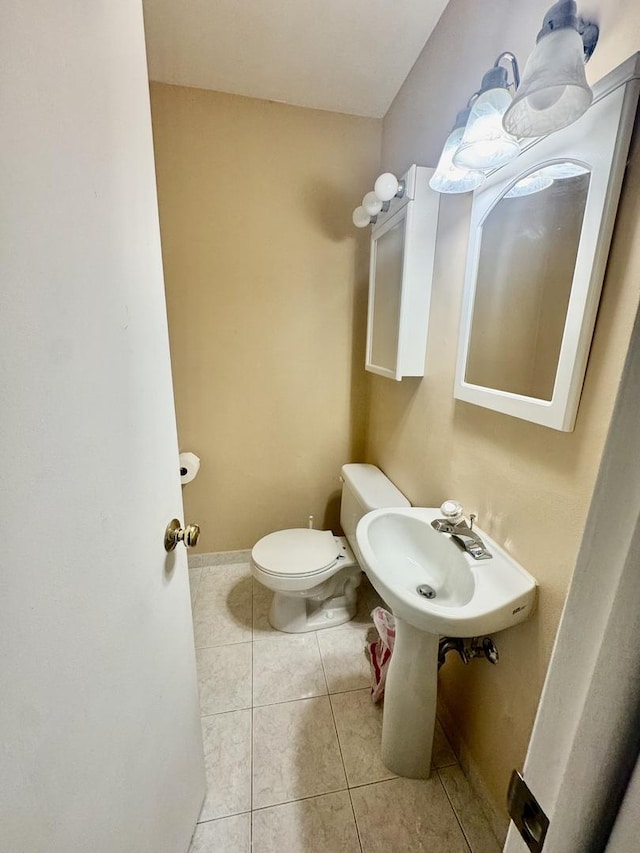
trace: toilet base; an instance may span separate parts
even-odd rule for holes
[[[268,614],[268,621],[274,629],[288,633],[302,633],[340,625],[353,619],[357,610],[357,587],[360,582],[360,577],[349,579],[345,585],[344,594],[321,601],[275,592]]]

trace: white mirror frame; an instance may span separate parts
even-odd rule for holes
[[[392,199],[389,211],[379,214],[371,232],[369,290],[365,370],[398,381],[405,377],[419,377],[424,375],[425,363],[440,194],[432,190],[428,184],[434,169],[413,164],[402,179],[405,184],[405,195],[400,199]],[[377,243],[390,229],[398,226],[402,227],[403,243],[400,277],[399,307],[397,316],[386,318],[386,322],[395,329],[396,343],[394,357],[386,364],[378,363],[374,357],[374,311],[376,298]]]
[[[640,87],[640,53],[636,53],[594,86],[594,101],[588,111],[572,125],[549,136],[532,141],[518,158],[492,174],[474,194],[467,259],[454,391],[455,398],[562,431],[573,431],[582,388],[633,126]],[[577,161],[589,166],[591,173],[588,194],[552,399],[548,401],[472,384],[465,381],[465,377],[475,297],[476,282],[484,221],[505,193],[523,176],[547,164],[565,160]]]

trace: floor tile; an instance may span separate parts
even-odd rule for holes
[[[473,853],[499,853],[503,849],[493,834],[490,825],[463,772],[458,765],[443,768],[439,771],[439,775]]]
[[[238,564],[242,563],[247,564],[251,556],[251,549],[226,551],[221,552],[189,553],[188,557],[189,567],[201,567],[206,568],[224,565]]]
[[[199,824],[196,828],[188,853],[251,853],[251,813],[246,813]]]
[[[249,811],[251,807],[251,710],[241,710],[202,718],[202,725],[207,785],[207,791],[199,819],[200,822],[243,812]]]
[[[196,648],[209,647],[248,641],[252,640],[252,629],[251,625],[252,591],[251,578],[241,575],[234,579],[224,578],[218,582],[205,578],[201,580],[193,613],[194,625],[194,633]]]
[[[253,808],[260,808],[301,798],[314,796],[346,788],[346,781],[328,696],[259,707],[253,710]]]
[[[364,652],[367,629],[365,625],[346,631],[325,632],[319,631],[317,635],[328,687],[330,693],[342,692],[367,687],[371,685],[371,675],[369,663]]]
[[[246,585],[248,579],[251,579],[251,573],[249,565],[245,563],[240,564],[222,565],[202,568],[201,585],[201,594],[204,596],[218,596],[226,594],[244,580]]]
[[[196,655],[201,714],[209,715],[252,707],[252,643],[237,644],[198,649]]]
[[[400,778],[352,789],[350,792],[362,845],[363,853],[389,853],[396,850],[405,853],[469,853],[469,849],[437,774],[427,780],[415,780]]]
[[[201,580],[202,570],[201,568],[189,568],[188,573],[190,590],[191,604],[193,610],[199,586]]]
[[[286,850],[295,853],[361,853],[349,793],[344,791],[264,809],[253,812],[253,853],[281,853]]]
[[[254,707],[327,694],[327,688],[317,639],[314,633],[294,635],[282,635],[273,639],[253,642],[253,699]]]
[[[393,778],[395,774],[383,765],[380,752],[382,721],[382,708],[372,703],[369,690],[365,689],[346,693],[335,694],[330,697],[349,787]]]

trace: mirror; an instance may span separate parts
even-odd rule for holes
[[[413,165],[402,178],[405,188],[404,194],[391,200],[388,210],[384,210],[377,216],[371,231],[369,292],[365,370],[399,381],[406,377],[424,376],[425,360],[438,213],[440,196],[428,186],[434,169]]]
[[[474,194],[469,241],[454,397],[563,431],[573,430],[584,377],[638,97],[638,80],[633,78],[634,57],[595,85],[593,105],[576,123],[550,136],[533,141],[520,157],[493,173]]]
[[[523,177],[497,201],[482,225],[475,294],[465,375],[465,382],[548,401],[552,398],[590,180],[590,170],[575,163],[565,162],[541,168]]]

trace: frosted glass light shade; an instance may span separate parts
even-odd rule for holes
[[[507,132],[519,137],[536,137],[545,135],[567,126],[577,120],[589,107],[593,98],[593,93],[586,80],[584,65],[584,51],[582,38],[574,27],[569,26],[554,30],[542,36],[530,56],[524,70],[521,83],[514,98],[503,119],[503,126]]]
[[[453,157],[453,165],[472,170],[487,170],[500,167],[519,155],[520,149],[516,140],[502,128],[502,118],[511,101],[511,96],[505,88],[492,88],[482,93],[474,103],[459,147]]]
[[[435,191],[442,193],[463,193],[475,190],[487,178],[483,172],[459,168],[453,164],[453,157],[459,146],[464,133],[464,127],[458,127],[451,132],[445,143],[436,169],[429,182],[430,187]]]

